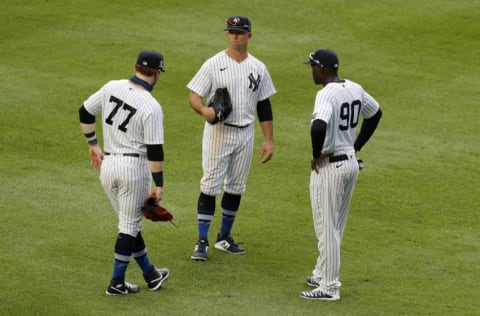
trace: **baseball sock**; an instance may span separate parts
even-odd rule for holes
[[[134,257],[137,263],[140,267],[142,270],[144,275],[146,275],[150,273],[152,268],[152,264],[147,254],[147,252],[143,237],[142,238],[141,232],[139,232],[135,240],[136,241],[135,248],[133,254]]]
[[[116,242],[115,246],[114,259],[115,257],[113,269],[112,280],[119,281],[124,280],[126,271],[130,262],[131,257],[132,253],[132,249],[135,241],[135,238],[127,234],[119,233]]]
[[[221,204],[222,209],[222,213],[221,234],[224,235],[229,235],[231,231],[234,222],[240,205],[241,195],[236,195],[225,192],[223,196]]]
[[[201,193],[198,200],[198,225],[199,239],[207,239],[210,226],[212,220],[214,216],[215,210],[215,196],[211,196]]]

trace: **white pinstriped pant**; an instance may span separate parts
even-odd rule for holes
[[[332,295],[339,295],[339,291],[341,284],[339,279],[340,263],[340,251],[341,243],[349,209],[351,199],[358,176],[359,170],[358,164],[354,154],[349,154],[349,159],[340,162],[330,163],[328,158],[322,160],[319,164],[319,174],[312,170],[310,181],[310,194],[314,226],[315,231],[318,242],[319,255],[313,273],[314,278],[321,279],[320,287],[323,291]]]
[[[218,123],[214,125],[206,123],[203,135],[202,156],[203,176],[200,182],[200,190],[205,194],[213,196],[219,195],[221,191],[222,180],[224,180],[224,191],[233,194],[241,195],[245,190],[252,159],[254,140],[254,124],[250,124],[248,127],[242,128],[226,126],[222,123]]]
[[[150,191],[151,185],[151,175],[147,163],[147,159],[145,156],[135,157],[123,156],[120,154],[112,154],[105,157],[102,163],[100,175],[100,179],[102,186],[119,218],[118,227],[119,233],[123,233],[136,237],[138,233],[142,230],[143,225],[142,221],[143,215],[141,208]]]

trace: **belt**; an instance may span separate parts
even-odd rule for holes
[[[331,156],[329,158],[329,162],[332,163],[341,161],[348,160],[348,156],[345,154],[341,154],[343,155]]]
[[[120,155],[128,157],[134,157],[138,158],[140,155],[136,153],[122,153],[124,154],[120,154]],[[111,155],[111,153],[107,152],[103,153],[106,155]]]
[[[250,124],[243,126],[236,125],[227,123],[224,123],[224,125],[231,127],[239,128],[242,129],[248,127]]]

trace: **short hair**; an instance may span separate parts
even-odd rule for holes
[[[150,77],[154,76],[156,72],[160,70],[161,69],[158,69],[152,68],[137,64],[135,64],[135,70],[145,76]]]

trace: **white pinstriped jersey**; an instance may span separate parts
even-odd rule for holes
[[[245,60],[239,63],[228,56],[225,51],[221,51],[206,61],[188,84],[187,87],[202,97],[206,96],[208,103],[213,96],[216,89],[226,87],[230,94],[233,110],[225,122],[231,124],[242,126],[252,124],[255,120],[256,111],[258,102],[266,99],[277,92],[276,91],[269,73],[266,67],[260,60],[249,54]]]
[[[128,79],[122,80],[113,80],[104,85],[102,88],[92,95],[84,102],[84,107],[90,114],[95,115],[102,114],[102,124],[104,144],[104,151],[111,153],[137,153],[142,155],[146,155],[146,144],[164,144],[163,119],[163,112],[161,107],[157,100],[148,91],[137,89],[130,84]]]
[[[312,122],[317,119],[327,122],[327,131],[324,144],[322,149],[322,153],[331,154],[345,154],[354,152],[354,142],[356,133],[356,129],[359,122],[360,115],[366,118],[372,117],[379,110],[379,103],[371,96],[358,84],[349,80],[344,80],[344,82],[333,82],[329,83],[317,93],[315,101],[314,111],[312,117]]]

